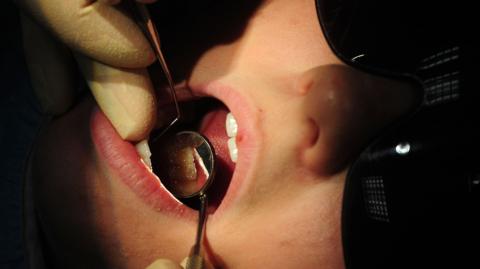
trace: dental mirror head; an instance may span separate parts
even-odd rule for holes
[[[158,159],[154,168],[155,173],[159,176],[162,182],[169,191],[178,198],[189,198],[203,195],[213,180],[215,171],[215,156],[214,149],[206,138],[197,132],[189,131],[181,131],[163,140],[159,148],[161,148],[159,152]]]

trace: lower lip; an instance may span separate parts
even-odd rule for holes
[[[141,159],[133,145],[129,142],[122,140],[104,114],[100,111],[98,107],[95,107],[92,112],[90,123],[91,134],[93,142],[99,155],[105,160],[112,173],[122,180],[132,191],[146,203],[157,211],[168,214],[189,218],[193,218],[197,215],[195,211],[185,206],[172,195],[161,183],[158,177],[151,173]]]

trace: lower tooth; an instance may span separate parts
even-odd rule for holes
[[[146,166],[151,170],[152,170],[151,155],[152,155],[148,144],[148,140],[143,140],[141,141],[135,145],[137,151],[141,158],[141,159]]]
[[[228,148],[230,155],[231,160],[235,163],[237,162],[238,155],[238,151],[236,143],[236,137],[233,137],[228,139]]]

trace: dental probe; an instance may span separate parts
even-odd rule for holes
[[[144,33],[155,53],[157,59],[163,71],[168,83],[168,87],[174,103],[175,104],[176,116],[162,131],[155,134],[150,140],[155,140],[160,137],[164,134],[179,120],[181,115],[179,106],[172,77],[168,67],[164,56],[161,50],[160,41],[159,35],[155,25],[152,20],[149,12],[145,5],[132,0],[128,2],[138,24]],[[136,6],[136,8],[132,7],[132,4]]]

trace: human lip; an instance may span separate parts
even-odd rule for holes
[[[91,137],[97,151],[101,159],[105,160],[112,174],[116,175],[125,184],[139,197],[147,204],[156,210],[166,214],[170,214],[189,219],[194,219],[196,215],[195,211],[184,205],[173,196],[163,185],[157,176],[150,171],[142,161],[134,146],[130,142],[122,140],[106,117],[96,105],[92,112],[90,122]]]
[[[218,217],[238,199],[242,196],[251,180],[254,169],[255,159],[260,140],[259,115],[256,111],[251,99],[244,95],[237,89],[218,81],[197,85],[188,85],[191,91],[194,96],[203,97],[212,97],[221,100],[234,116],[238,124],[238,132],[236,136],[237,147],[239,152],[238,157],[232,177],[227,191],[215,213],[212,217]]]

